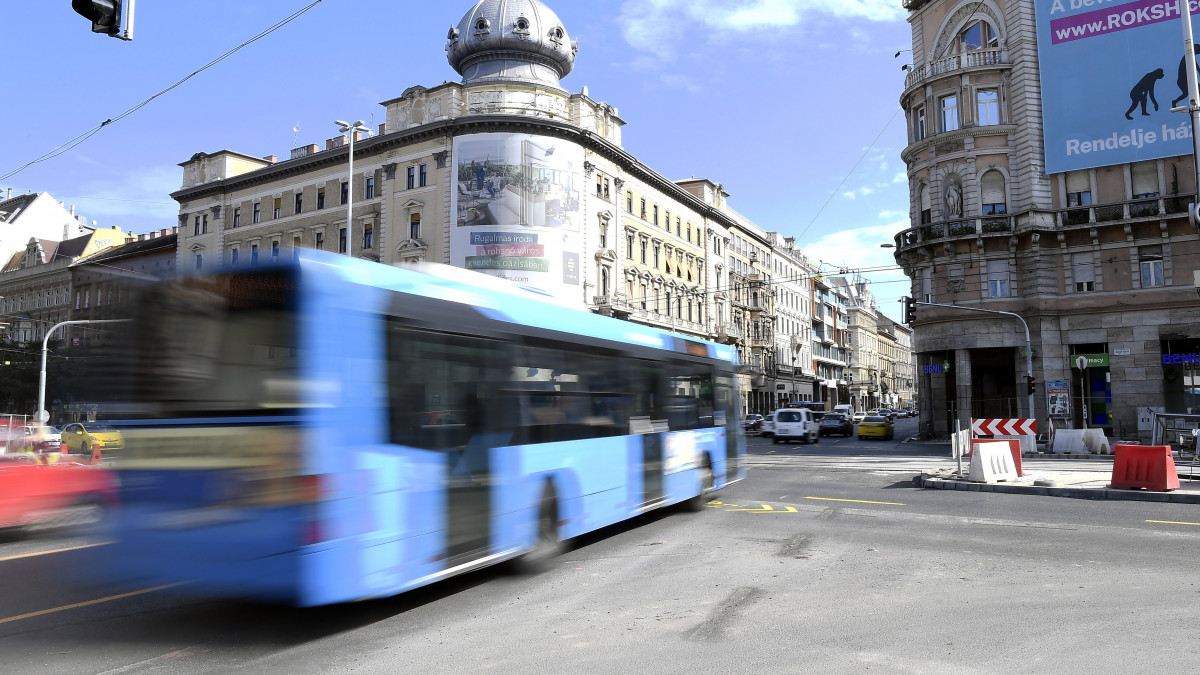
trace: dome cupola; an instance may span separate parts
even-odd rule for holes
[[[578,46],[569,37],[557,15],[539,0],[480,0],[447,35],[446,53],[449,63],[463,78],[464,84],[492,81],[512,81],[561,88],[560,80],[572,70]]]

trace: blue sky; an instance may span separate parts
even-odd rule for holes
[[[894,265],[890,250],[878,247],[908,225],[908,194],[900,152],[906,143],[903,114],[896,115],[908,53],[910,32],[900,0],[547,0],[580,48],[575,69],[562,83],[574,93],[587,86],[591,97],[614,105],[625,120],[624,148],[667,178],[704,177],[722,183],[731,195],[730,204],[767,230],[795,236],[812,257],[836,267],[870,270]],[[197,152],[228,149],[258,156],[287,156],[291,148],[335,136],[334,119],[384,121],[381,103],[415,84],[430,86],[459,79],[444,58],[445,33],[474,4],[470,1],[323,0],[304,15],[105,128],[76,148],[0,182],[0,189],[47,191],[101,225],[139,232],[174,226],[178,208],[167,195],[180,187],[181,163]],[[313,0],[141,0],[132,43],[94,34],[66,0],[3,3],[6,100],[0,106],[5,142],[0,158],[1,176],[132,107],[305,6]],[[896,319],[909,286],[900,271],[867,272],[884,313]],[[880,139],[850,174],[877,135]]]

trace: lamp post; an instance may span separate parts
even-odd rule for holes
[[[370,128],[363,126],[365,121],[361,120],[351,124],[338,120],[334,120],[341,133],[349,133],[349,164],[347,190],[347,221],[345,230],[346,248],[346,254],[352,257],[352,219],[353,197],[353,163],[355,134],[361,132],[369,134]]]
[[[49,419],[49,415],[45,408],[45,396],[48,342],[52,335],[58,328],[69,325],[88,324],[114,323],[127,322],[129,319],[117,319],[113,320],[77,320],[61,322],[51,327],[44,335],[39,378],[38,403],[36,414],[39,424],[45,424]]]

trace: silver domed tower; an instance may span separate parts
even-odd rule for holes
[[[560,80],[572,70],[578,46],[570,39],[558,16],[539,0],[480,0],[447,35],[446,53],[449,63],[463,78],[464,84],[494,81],[511,81],[561,88]]]

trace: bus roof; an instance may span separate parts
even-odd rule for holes
[[[325,252],[304,250],[297,257],[302,270],[336,274],[351,282],[470,305],[489,318],[515,324],[581,335],[621,343],[671,351],[694,351],[698,343],[705,346],[709,357],[737,364],[737,352],[732,347],[631,322],[599,315],[567,305],[565,301],[535,287],[516,284],[499,278],[451,266],[427,263],[418,266],[396,267]]]

